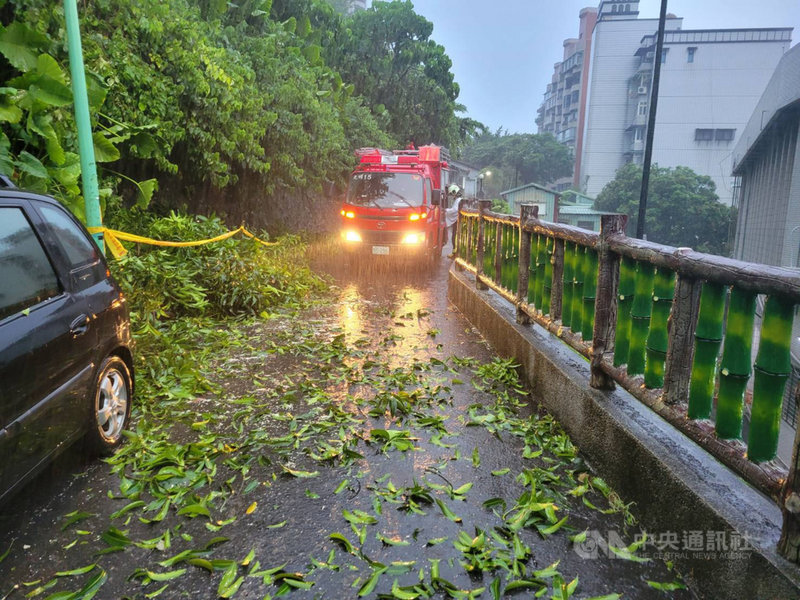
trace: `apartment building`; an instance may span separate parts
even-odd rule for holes
[[[543,101],[538,110],[536,121],[539,133],[550,133],[571,149],[576,161],[575,173],[579,172],[582,151],[586,111],[586,95],[588,83],[588,69],[592,35],[598,12],[596,8],[589,7],[581,10],[579,14],[580,21],[578,38],[570,38],[563,41],[563,60],[555,64],[551,83],[548,84]],[[577,176],[564,178],[554,183],[555,189],[564,189],[578,186]]]
[[[792,28],[683,30],[683,19],[671,14],[667,17],[652,161],[663,167],[686,166],[713,179],[721,202],[731,204],[734,196],[732,152],[751,114],[778,62],[791,45]],[[639,1],[602,0],[597,10],[596,20],[582,60],[582,72],[586,74],[586,90],[578,95],[579,105],[569,104],[578,113],[564,120],[566,88],[562,90],[560,130],[556,126],[559,88],[555,76],[545,96],[546,100],[537,117],[540,132],[551,130],[565,140],[571,135],[563,125],[575,122],[582,128],[582,137],[578,145],[578,129],[575,134],[576,169],[572,184],[593,198],[614,178],[617,169],[628,162],[642,163],[649,111],[658,19],[639,18]],[[548,114],[548,99],[556,106],[552,120]]]

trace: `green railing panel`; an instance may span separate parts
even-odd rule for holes
[[[500,271],[496,281],[498,285],[504,286],[505,272],[507,268],[506,248],[508,244],[509,229],[507,225],[498,223],[496,226],[500,231]],[[494,263],[494,254],[493,256],[493,265]]]
[[[511,228],[507,225],[504,224],[502,237],[503,243],[500,249],[500,285],[506,289],[509,289],[508,284],[508,274],[511,269]]]
[[[751,417],[748,438],[748,458],[754,462],[766,461],[775,458],[777,451],[782,401],[785,387],[791,371],[790,347],[794,312],[794,303],[779,296],[770,296],[766,301],[755,368],[755,376]]]
[[[575,257],[574,250],[575,244],[572,242],[564,242],[562,281],[562,315],[561,320],[563,326],[570,327],[572,322],[572,304],[573,286],[574,278],[573,274]]]
[[[573,250],[574,254],[573,263],[574,267],[573,272],[572,313],[572,320],[571,327],[572,331],[577,333],[582,331],[583,323],[583,297],[584,283],[585,261],[585,247],[576,244]]]
[[[467,260],[469,241],[469,233],[470,225],[469,218],[463,216],[461,222],[460,220],[458,231],[460,236],[459,241],[459,257],[463,260]]]
[[[690,383],[688,416],[692,419],[708,419],[711,415],[715,381],[717,359],[722,341],[723,321],[726,299],[728,288],[717,284],[707,282],[703,284],[697,327],[695,331],[695,350]]]
[[[592,248],[586,247],[585,251],[583,297],[583,307],[582,334],[583,340],[587,342],[592,340],[593,335],[596,296],[598,273],[598,256],[596,251]]]
[[[505,258],[505,267],[503,271],[503,287],[508,290],[512,290],[511,281],[511,275],[513,268],[513,256],[514,232],[516,228],[506,225],[505,228],[505,250],[504,254]]]
[[[529,271],[528,282],[528,286],[526,300],[529,305],[534,304],[536,285],[536,281],[537,275],[540,275],[537,262],[538,248],[538,236],[534,235],[530,235],[530,262],[528,266]]]
[[[752,372],[752,358],[751,351],[755,314],[756,294],[733,287],[731,291],[719,381],[716,418],[716,432],[718,437],[725,439],[736,439],[741,437],[742,431],[743,405],[745,391]]]
[[[554,238],[546,237],[546,249],[544,259],[544,275],[542,285],[543,290],[541,304],[541,308],[542,314],[549,314],[551,307],[551,300],[553,273]]]
[[[494,222],[486,222],[484,232],[484,246],[483,269],[484,274],[488,276],[493,281],[497,284],[497,279],[495,265],[497,238],[497,232],[498,224]]]
[[[471,249],[473,244],[472,235],[472,219],[468,217],[464,217],[462,223],[463,227],[462,227],[460,244],[459,248],[460,252],[460,258],[469,262],[469,258],[471,254]]]
[[[546,248],[547,244],[547,237],[540,235],[536,235],[537,242],[536,265],[537,278],[535,282],[534,297],[533,301],[534,307],[538,310],[542,311],[543,301],[544,285],[546,273],[545,262],[548,257]]]
[[[518,291],[519,275],[519,260],[520,238],[520,231],[519,227],[512,227],[511,264],[510,272],[509,289],[515,293]]]
[[[636,263],[632,258],[622,257],[620,265],[620,271],[618,289],[618,306],[615,339],[614,357],[613,362],[614,366],[621,366],[627,362],[629,353],[631,329],[631,310],[635,289],[635,275]]]
[[[659,268],[656,272],[654,280],[650,326],[646,344],[646,360],[644,378],[646,388],[661,388],[664,384],[664,372],[668,341],[667,325],[674,297],[675,279],[675,273],[671,270]]]
[[[470,219],[471,223],[470,234],[470,258],[469,263],[477,267],[477,246],[479,223],[479,217],[475,217]]]
[[[634,297],[631,309],[630,344],[627,363],[627,372],[630,376],[643,374],[645,367],[646,341],[648,334],[652,308],[652,299],[655,267],[650,263],[645,262],[639,262],[636,268]]]

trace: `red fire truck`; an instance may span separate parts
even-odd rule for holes
[[[358,149],[359,164],[351,176],[345,201],[341,211],[342,221],[341,237],[346,250],[354,254],[416,257],[433,260],[440,257],[444,241],[446,194],[444,190],[448,167],[439,146],[424,146],[417,149],[390,151],[373,148]]]

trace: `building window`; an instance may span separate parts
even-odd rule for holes
[[[687,63],[693,63],[694,61],[695,54],[697,49],[696,47],[688,47],[687,50]]]
[[[625,12],[631,12],[630,5],[631,4],[626,4],[625,7]]]
[[[638,142],[642,141],[643,139],[644,128],[640,127],[636,127],[634,130],[634,140]]]
[[[617,5],[613,5],[612,7],[612,11],[610,12],[614,13],[617,13],[617,7],[618,9]]]
[[[638,103],[637,110],[637,115],[642,116],[643,116],[647,115],[648,111],[648,103],[645,101],[641,101]]]
[[[665,64],[666,63],[667,55],[669,49],[667,48],[662,48],[661,63],[661,64]]]
[[[735,134],[736,129],[715,129],[715,141],[733,141]]]
[[[714,141],[714,129],[705,129],[697,128],[695,131],[695,141]]]

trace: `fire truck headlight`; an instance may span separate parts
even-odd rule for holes
[[[355,231],[346,231],[343,235],[344,239],[349,242],[362,242],[362,239],[359,233]]]
[[[404,236],[402,240],[402,244],[419,244],[424,242],[425,238],[425,233],[409,233]]]

